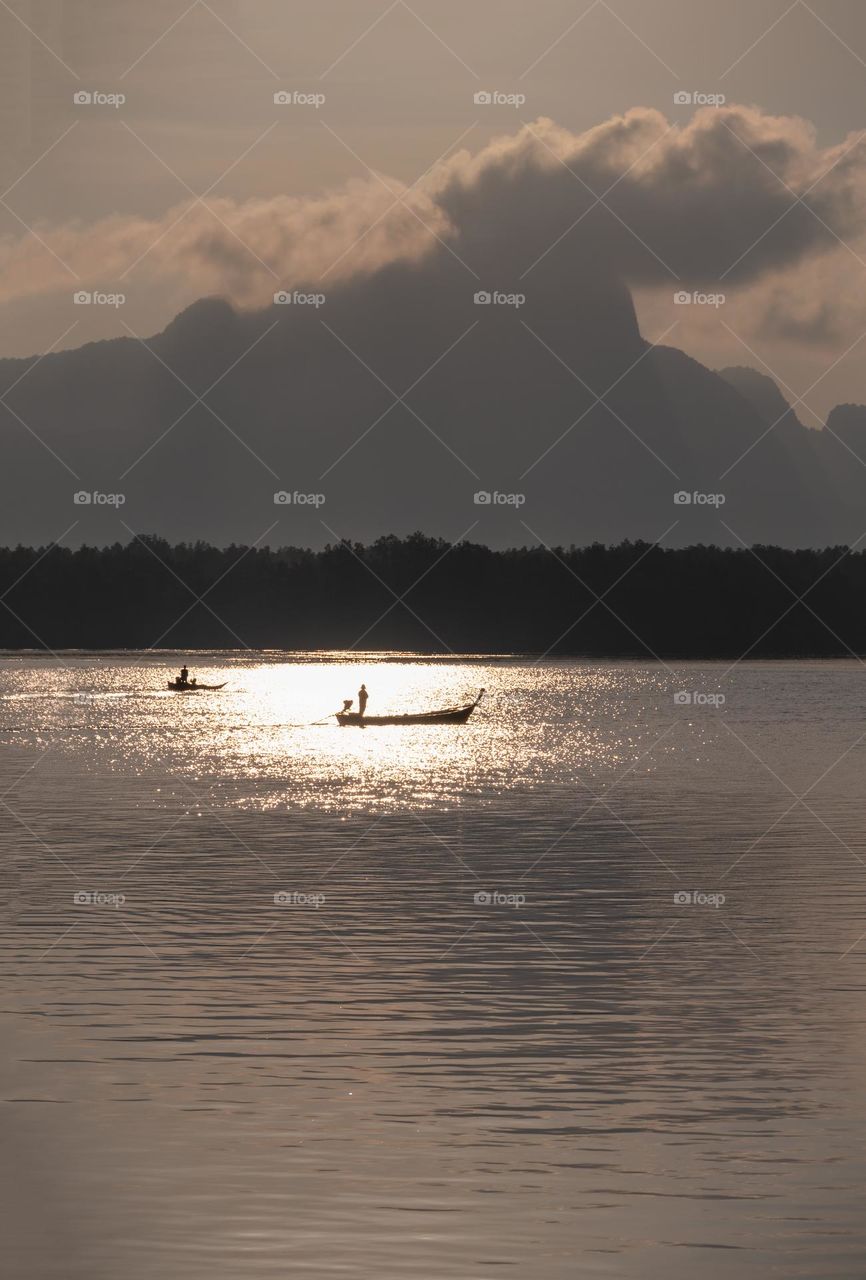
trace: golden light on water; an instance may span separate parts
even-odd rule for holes
[[[7,669],[12,682],[5,699],[31,702],[54,750],[71,750],[95,772],[134,770],[138,776],[152,775],[160,788],[208,783],[208,794],[229,805],[261,809],[314,808],[344,812],[451,808],[469,802],[491,803],[519,786],[545,782],[572,788],[580,774],[627,757],[643,732],[618,724],[616,713],[627,690],[643,685],[654,698],[660,687],[658,675],[645,669],[574,663],[554,670],[515,659],[429,658],[397,653],[233,654],[186,655],[190,671],[201,683],[226,685],[221,691],[176,694],[166,686],[184,658],[152,654],[73,658],[41,664],[37,680],[31,670],[16,680],[14,663]],[[339,727],[333,715],[347,698],[356,701],[361,682],[368,686],[370,715],[423,712],[473,702],[482,686],[486,696],[465,725]]]
[[[465,726],[340,727],[330,713],[340,708],[344,699],[352,698],[356,710],[358,687],[365,680],[370,696],[368,715],[431,710],[474,700],[477,690],[467,683],[466,671],[452,667],[378,662],[370,668],[354,662],[316,663],[305,666],[264,667],[244,673],[243,721],[228,728],[223,740],[223,751],[249,773],[277,780],[282,776],[305,793],[304,803],[325,805],[332,801],[333,779],[339,777],[343,803],[377,795],[382,804],[409,786],[417,802],[435,798],[436,788],[425,783],[424,773],[453,779],[468,753],[467,733],[477,752],[484,735],[481,719]]]

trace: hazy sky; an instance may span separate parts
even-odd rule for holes
[[[866,401],[860,338],[866,330],[866,218],[860,224],[866,60],[866,7],[861,0],[578,0],[394,0],[150,0],[4,0],[0,5],[0,129],[2,136],[0,227],[0,355],[24,355],[125,332],[120,317],[138,333],[153,333],[202,292],[224,292],[247,304],[265,300],[273,282],[312,277],[340,254],[338,276],[407,250],[429,233],[393,196],[455,150],[478,153],[495,138],[547,117],[576,138],[564,154],[580,154],[582,134],[635,107],[660,111],[675,130],[649,132],[647,144],[667,149],[694,117],[695,103],[676,103],[675,93],[718,95],[768,116],[801,117],[812,126],[763,124],[759,154],[742,153],[752,169],[715,163],[713,137],[723,151],[726,131],[705,132],[711,145],[694,150],[736,228],[741,188],[775,183],[784,202],[746,235],[741,248],[757,255],[751,280],[739,279],[709,253],[704,279],[627,266],[647,338],[678,322],[669,340],[712,366],[745,363],[769,369],[798,395],[822,378],[797,411],[810,425],[839,400]],[[668,210],[677,235],[699,247],[719,229],[676,209],[677,173],[671,162]],[[774,262],[773,245],[804,220],[818,232],[805,257]],[[628,235],[644,246],[648,268],[661,232],[636,205]],[[673,296],[678,284],[726,294],[724,307],[676,306]],[[125,294],[124,307],[74,305],[77,289]],[[475,104],[478,91],[524,95],[525,103]],[[274,104],[280,92],[325,95],[319,103]],[[74,103],[80,93],[125,95],[125,103]],[[359,233],[379,217],[375,233],[354,246]],[[818,211],[822,226],[795,200],[799,195]],[[423,215],[429,176],[415,196]]]

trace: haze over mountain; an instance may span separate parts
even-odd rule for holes
[[[321,234],[351,211],[351,201],[298,225],[318,246],[315,271],[301,272],[297,227],[283,229],[295,272],[286,289],[322,299],[241,310],[219,297],[195,303],[147,343],[131,335],[37,358],[0,361],[4,437],[16,445],[2,476],[0,540],[51,541],[77,519],[70,541],[126,541],[130,529],[189,539],[319,545],[337,536],[365,539],[417,529],[451,539],[465,534],[494,545],[657,539],[671,528],[667,540],[821,545],[859,539],[866,480],[860,425],[849,412],[841,432],[805,428],[775,385],[752,370],[712,371],[671,345],[650,346],[639,330],[630,288],[676,273],[678,286],[706,286],[742,254],[732,278],[745,282],[821,254],[862,220],[863,158],[841,147],[820,152],[802,124],[738,108],[698,113],[688,128],[673,132],[658,112],[635,111],[576,138],[544,120],[473,155],[455,156],[417,196],[411,236],[393,238],[358,268],[320,290]],[[820,217],[798,206],[749,157],[764,153],[794,191],[826,176],[814,198]],[[214,238],[195,247],[238,279],[242,251]],[[123,496],[123,505],[73,502],[77,491]],[[275,492],[324,496],[324,505],[273,502]],[[785,231],[753,244],[781,210]],[[476,492],[516,496],[510,501],[476,505]],[[241,292],[254,304],[262,282],[248,279]],[[602,203],[593,193],[617,187]],[[499,298],[479,304],[478,290]]]

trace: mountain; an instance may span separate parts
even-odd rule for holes
[[[656,539],[677,522],[667,541],[823,545],[857,538],[866,486],[866,468],[852,470],[837,438],[802,426],[771,380],[749,369],[714,372],[673,347],[650,347],[641,336],[628,287],[605,264],[577,258],[569,279],[545,259],[524,283],[490,264],[490,279],[475,281],[452,253],[443,248],[419,263],[393,265],[330,290],[321,305],[297,300],[255,312],[238,312],[221,299],[202,299],[145,343],[133,335],[27,360],[0,360],[0,411],[7,464],[0,482],[0,542],[39,544],[58,537],[77,519],[70,543],[127,541],[130,529],[157,533],[171,540],[316,545],[343,536],[365,540],[418,529],[451,540],[465,533],[492,546]],[[123,503],[73,501],[80,493],[122,496]],[[843,436],[859,430],[840,409]],[[513,496],[476,504],[476,492]],[[478,289],[499,295],[499,301],[475,302]],[[132,331],[136,320],[129,305],[122,315]],[[275,492],[289,493],[291,502],[274,503]],[[297,503],[294,494],[324,498]]]
[[[776,383],[771,377],[747,366],[732,366],[718,370],[719,376],[737,390],[750,404],[766,425],[774,427],[783,422],[787,425],[802,425],[796,414]]]
[[[828,430],[843,440],[853,449],[866,454],[866,406],[857,404],[844,404],[835,407],[828,416],[827,425]]]

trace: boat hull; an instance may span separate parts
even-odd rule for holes
[[[212,691],[221,689],[225,687],[225,683],[214,685],[202,684],[198,683],[194,685],[180,685],[168,680],[168,686],[169,690],[180,693],[184,693],[202,691]]]
[[[429,713],[388,716],[362,716],[357,713],[336,713],[336,719],[341,726],[371,727],[376,726],[406,725],[461,724],[466,723],[475,707],[475,703],[464,707]]]

